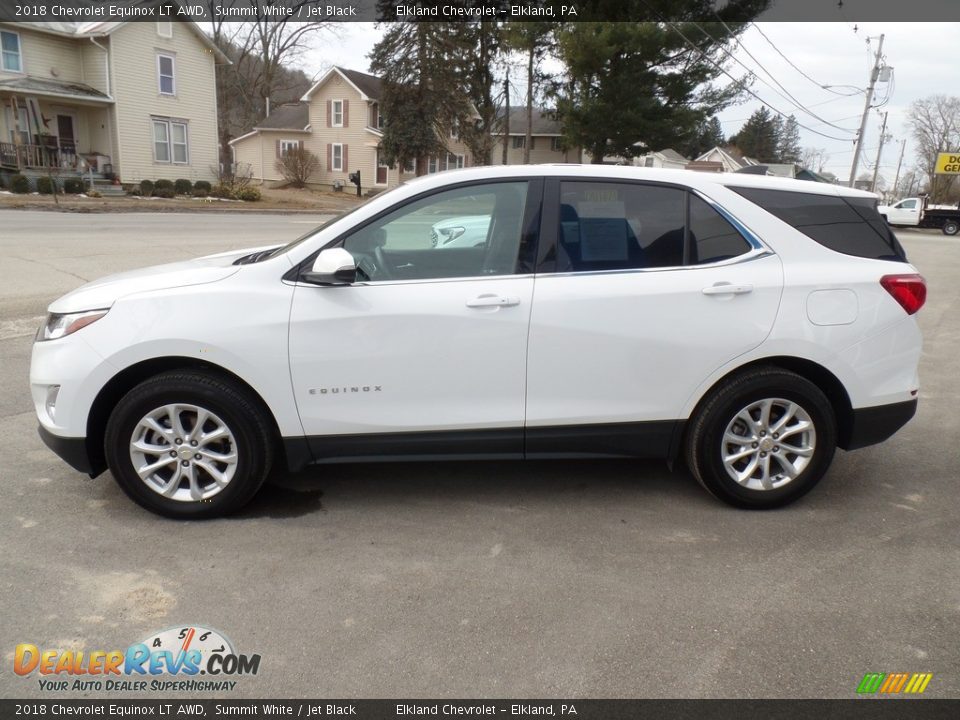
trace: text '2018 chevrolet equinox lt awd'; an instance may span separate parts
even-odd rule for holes
[[[737,507],[766,508],[787,504],[810,490],[827,471],[837,446],[848,451],[888,439],[916,410],[921,337],[915,315],[925,301],[926,285],[877,211],[875,195],[832,185],[753,176],[597,166],[528,166],[470,169],[426,176],[381,195],[286,246],[233,252],[116,275],[82,287],[53,302],[33,349],[30,381],[42,439],[76,469],[94,476],[108,468],[132,500],[162,515],[185,518],[213,517],[238,509],[252,498],[273,466],[295,470],[314,463],[440,458],[682,458],[706,490]],[[457,227],[459,217],[483,238],[444,248],[432,238],[436,226]]]

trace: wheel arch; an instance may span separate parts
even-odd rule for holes
[[[141,382],[161,373],[171,371],[202,371],[224,377],[244,389],[262,412],[271,429],[275,453],[279,454],[281,461],[285,462],[284,445],[276,418],[268,405],[257,391],[241,377],[219,365],[194,358],[178,356],[168,356],[144,360],[129,366],[114,375],[100,390],[92,404],[87,420],[86,437],[87,451],[91,466],[91,476],[96,476],[107,468],[104,446],[106,426],[110,413],[123,396]]]
[[[731,370],[717,380],[701,395],[689,417],[691,419],[696,417],[704,403],[716,389],[734,377],[747,371],[762,367],[773,367],[793,372],[816,385],[825,395],[833,410],[837,425],[837,446],[846,450],[850,443],[853,425],[853,412],[851,399],[845,387],[833,372],[817,362],[804,358],[788,356],[770,356],[756,359]],[[671,444],[670,458],[679,457],[683,447],[690,422],[679,424]]]

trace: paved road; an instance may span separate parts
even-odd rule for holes
[[[903,232],[904,245],[929,282],[930,298],[920,318],[926,336],[921,407],[917,418],[889,443],[837,457],[833,471],[810,496],[788,509],[763,513],[735,511],[710,499],[687,474],[670,474],[660,463],[617,462],[456,463],[326,467],[266,488],[241,517],[202,523],[171,522],[142,511],[123,497],[108,474],[91,481],[61,464],[38,440],[26,382],[32,332],[47,300],[89,278],[114,270],[296,236],[309,218],[149,215],[72,216],[46,213],[0,212],[0,375],[0,697],[41,696],[37,682],[10,673],[14,645],[27,641],[48,648],[120,649],[162,628],[200,623],[222,630],[242,652],[262,654],[261,674],[240,683],[235,696],[790,697],[850,697],[864,671],[933,671],[927,696],[960,696],[960,495],[957,491],[960,389],[960,241],[935,234]]]

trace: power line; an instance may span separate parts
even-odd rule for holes
[[[855,131],[835,124],[826,120],[810,110],[792,95],[786,88],[750,51],[734,34],[727,24],[717,15],[720,22],[727,31],[730,39],[734,40],[738,45],[756,64],[763,72],[767,74],[776,85],[784,91],[781,93],[760,77],[755,75],[758,79],[772,89],[783,98],[792,104],[799,110],[818,120],[821,124],[828,125],[836,129],[854,135]],[[700,25],[695,23],[691,23],[700,30],[705,36],[718,43],[719,48],[736,62],[746,69],[752,72],[750,68],[735,56],[721,44]]]
[[[799,73],[808,80],[822,89],[840,96],[846,97],[857,93],[844,94],[834,90],[830,85],[821,83],[817,81],[801,69],[782,52],[779,48],[762,30],[756,23],[751,21],[750,24],[785,61]]]
[[[694,50],[699,53],[701,57],[729,78],[744,91],[778,115],[786,119],[788,115],[769,103],[743,84],[743,80],[735,77],[701,50],[676,27],[677,23],[664,20],[662,16],[645,2],[649,10],[660,17],[663,22],[672,29]],[[851,138],[841,138],[824,133],[797,122],[798,126],[817,135],[833,140],[844,142],[851,142]]]

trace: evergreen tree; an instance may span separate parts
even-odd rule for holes
[[[690,140],[675,148],[689,158],[693,159],[715,147],[723,147],[726,142],[719,119],[714,116],[699,125]]]
[[[375,45],[370,55],[372,72],[382,77],[381,101],[386,122],[380,147],[383,161],[392,166],[416,159],[418,175],[426,172],[428,157],[443,155],[447,151],[446,140],[455,128],[462,128],[471,123],[473,115],[463,78],[466,58],[472,49],[466,40],[461,23],[403,21],[390,24],[382,39]]]
[[[751,115],[736,136],[731,138],[731,143],[737,147],[743,154],[763,163],[776,162],[778,158],[778,138],[779,132],[777,120],[766,107],[762,107]]]
[[[800,147],[800,125],[797,124],[797,118],[792,115],[783,122],[783,128],[780,132],[780,145],[778,153],[780,157],[780,162],[787,163],[799,163],[803,151]]]
[[[566,77],[553,86],[557,115],[563,125],[566,144],[585,148],[597,163],[606,155],[632,156],[675,144],[677,137],[691,137],[700,123],[735,99],[742,89],[738,83],[715,85],[726,57],[723,45],[746,28],[748,22],[767,7],[770,0],[732,0],[716,13],[723,22],[711,23],[687,22],[666,23],[656,7],[664,4],[647,0],[623,0],[614,6],[603,4],[611,19],[630,20],[626,22],[579,22],[562,24],[556,31],[558,56],[566,67]],[[713,13],[714,0],[672,0],[669,14],[692,17]]]
[[[505,36],[508,48],[523,55],[525,68],[526,88],[526,135],[523,156],[525,164],[529,164],[532,139],[533,114],[537,91],[544,78],[540,68],[541,61],[552,45],[552,33],[555,23],[538,21],[534,22],[513,21],[507,24]]]

